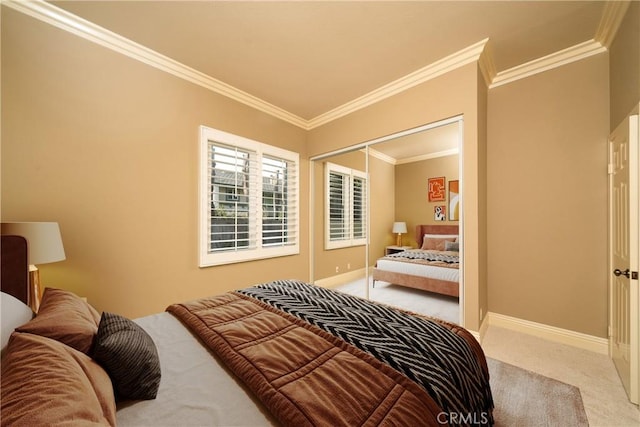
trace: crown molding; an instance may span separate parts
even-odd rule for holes
[[[381,152],[370,147],[369,146],[368,152],[370,156],[371,156],[389,164],[393,165],[397,165],[397,160],[393,157],[385,154]],[[366,153],[367,151],[365,150],[361,150],[361,151]]]
[[[62,9],[43,0],[0,0],[1,4],[80,37],[224,96],[306,130],[310,130],[352,113],[473,62],[477,62],[484,79],[490,89],[606,51],[616,33],[631,0],[616,2],[606,2],[602,18],[595,39],[577,45],[515,67],[496,73],[489,38],[483,40],[344,104],[312,119],[306,120],[283,109],[174,60]]]
[[[621,1],[609,1],[605,2],[603,13],[594,39],[601,43],[604,47],[609,48],[614,39],[631,2],[630,0],[623,0]]]
[[[366,94],[314,118],[309,121],[309,130],[342,117],[390,97],[444,74],[468,64],[477,61],[483,51],[488,39],[485,39],[477,43],[435,62]]]
[[[185,65],[146,47],[99,26],[42,0],[23,1],[19,0],[2,0],[2,4],[27,15],[119,53],[185,80],[249,106],[300,127],[307,128],[307,121],[278,107]]]
[[[459,148],[454,148],[437,152],[430,153],[422,155],[405,158],[401,159],[397,159],[393,157],[383,153],[370,147],[368,151],[369,155],[380,160],[392,165],[398,165],[416,162],[426,160],[449,156],[455,155],[459,155]],[[360,151],[366,152],[364,149]]]
[[[605,52],[606,48],[599,42],[594,40],[590,40],[537,59],[528,62],[512,68],[497,73],[492,84],[488,87],[491,89],[518,80],[583,59],[593,55]]]
[[[451,149],[445,150],[417,156],[401,159],[396,162],[398,165],[426,160],[438,158],[455,155],[459,154],[459,148],[453,148]]]
[[[489,87],[493,81],[497,73],[493,59],[492,43],[487,38],[487,43],[486,43],[478,61],[478,65],[481,72],[483,76],[486,86]]]
[[[283,120],[306,130],[310,130],[370,105],[467,64],[478,60],[488,40],[486,39],[459,51],[412,73],[319,116],[310,120],[306,120],[289,112],[174,60],[157,52],[42,0],[1,0],[2,4],[27,15],[136,60],[232,99]]]

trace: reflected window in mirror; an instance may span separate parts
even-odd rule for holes
[[[366,200],[367,176],[365,172],[352,169],[332,163],[326,161],[325,166],[325,249],[335,249],[366,244],[366,217],[367,211]]]

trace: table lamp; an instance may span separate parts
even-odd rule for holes
[[[41,294],[39,270],[36,265],[56,262],[65,260],[65,255],[60,232],[59,226],[57,222],[2,222],[1,227],[1,233],[4,235],[15,235],[22,236],[27,240],[30,284],[29,295],[29,304],[33,311],[37,312],[39,308]]]
[[[402,246],[402,235],[403,233],[407,233],[407,227],[405,222],[394,222],[392,230],[393,233],[397,233],[397,238],[396,245],[398,246]]]

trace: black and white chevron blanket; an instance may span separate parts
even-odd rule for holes
[[[450,264],[459,263],[459,255],[455,253],[439,251],[423,250],[407,250],[400,252],[395,253],[385,256],[388,258],[402,258],[418,260],[433,261],[438,261],[448,263]]]
[[[488,375],[483,370],[474,352],[465,339],[439,323],[424,317],[414,316],[393,308],[350,295],[294,280],[278,280],[238,291],[306,321],[340,338],[389,365],[423,387],[447,414],[452,413],[493,424],[492,412],[493,404]]]

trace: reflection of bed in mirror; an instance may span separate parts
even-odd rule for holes
[[[391,254],[378,259],[372,274],[374,288],[377,280],[394,284],[446,295],[459,297],[459,278],[458,225],[417,225],[415,238],[419,248]]]

